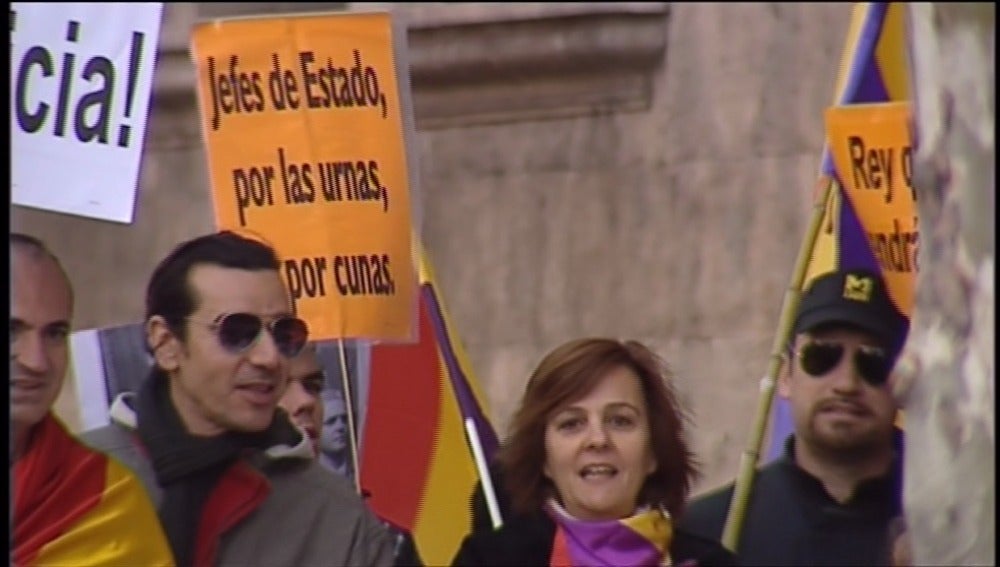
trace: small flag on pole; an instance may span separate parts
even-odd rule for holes
[[[478,477],[473,453],[466,440],[466,420],[474,422],[485,460],[490,461],[498,446],[497,437],[485,411],[474,375],[446,313],[427,258],[421,254],[419,301],[419,342],[411,345],[376,345],[371,349],[370,390],[362,451],[361,486],[371,494],[368,502],[377,514],[412,533],[422,559],[429,565],[448,565],[471,526],[470,496]]]

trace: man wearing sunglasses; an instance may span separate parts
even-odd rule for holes
[[[146,290],[146,340],[156,364],[137,392],[121,394],[111,406],[112,424],[84,435],[93,447],[111,452],[142,478],[158,506],[159,516],[178,565],[204,567],[215,565],[392,565],[392,549],[388,534],[347,480],[327,472],[314,461],[311,441],[276,407],[288,384],[289,361],[303,349],[308,337],[307,325],[296,317],[279,272],[280,263],[272,247],[227,231],[193,239],[176,247],[155,269]]]
[[[836,271],[818,277],[802,297],[778,387],[781,395],[789,400],[794,420],[794,434],[788,437],[784,455],[757,471],[736,554],[741,565],[884,565],[890,543],[886,536],[889,523],[901,513],[902,434],[894,425],[897,409],[889,384],[890,371],[902,347],[908,329],[906,320],[895,308],[879,275],[864,270]],[[710,538],[720,539],[733,492],[733,484],[692,501],[680,525]]]

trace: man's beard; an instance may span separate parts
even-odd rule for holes
[[[843,464],[850,464],[864,462],[882,454],[887,448],[891,447],[892,432],[891,426],[884,429],[873,423],[861,428],[844,428],[830,427],[829,424],[819,425],[819,412],[814,412],[810,419],[807,433],[802,440],[808,443],[813,453],[826,460]]]

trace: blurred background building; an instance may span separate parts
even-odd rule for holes
[[[63,260],[76,285],[78,329],[135,322],[142,317],[144,285],[156,261],[178,242],[213,229],[212,207],[194,92],[194,70],[188,51],[190,26],[207,18],[309,11],[390,9],[407,24],[416,125],[422,237],[436,269],[440,290],[487,397],[501,438],[530,371],[544,353],[565,340],[589,334],[645,340],[671,363],[681,395],[693,412],[693,442],[704,468],[696,493],[733,478],[748,434],[782,299],[806,225],[823,141],[822,111],[832,100],[835,76],[851,10],[851,4],[541,3],[504,4],[166,3],[136,216],[129,226],[12,206],[12,226],[45,239]],[[74,423],[73,401],[62,399],[59,410]]]

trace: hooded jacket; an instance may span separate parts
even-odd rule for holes
[[[257,565],[299,567],[315,565],[393,565],[393,551],[390,539],[384,527],[365,505],[349,481],[325,470],[313,460],[311,445],[306,436],[300,435],[295,446],[276,445],[245,454],[225,469],[205,500],[196,531],[193,562],[196,567]],[[85,433],[80,438],[94,449],[114,455],[141,479],[157,508],[163,504],[163,489],[158,483],[147,451],[137,433],[138,420],[134,393],[123,393],[115,400],[110,410],[111,424]]]

